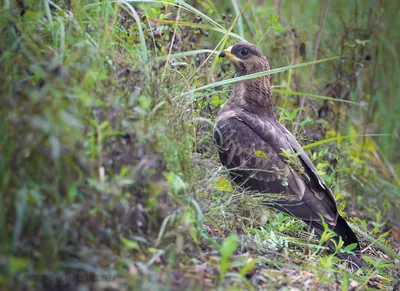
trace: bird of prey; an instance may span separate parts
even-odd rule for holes
[[[348,225],[343,217],[339,215],[335,199],[331,190],[327,187],[310,159],[295,138],[275,117],[270,80],[270,75],[236,82],[228,100],[218,114],[214,132],[214,138],[218,148],[219,157],[222,164],[228,168],[231,176],[235,182],[252,192],[280,194],[272,204],[278,209],[305,221],[320,237],[324,230],[323,220],[328,224],[329,228],[342,238],[345,246],[355,243],[357,246],[354,251],[359,254],[360,249],[357,237]],[[269,70],[269,64],[256,45],[248,43],[238,43],[222,51],[219,56],[227,58],[234,62],[237,77]],[[338,254],[340,258],[347,260],[359,267],[367,266],[358,255]],[[330,248],[334,249],[333,244],[329,243]]]

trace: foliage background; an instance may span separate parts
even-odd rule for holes
[[[236,289],[316,289],[320,290],[399,289],[399,251],[400,155],[397,149],[400,128],[399,35],[398,1],[223,1],[63,1],[5,0],[0,11],[0,95],[0,285],[2,289],[23,290],[72,289],[119,290],[123,289],[170,290],[223,288]],[[268,196],[248,197],[243,190],[231,185],[225,169],[220,166],[212,138],[213,123],[217,112],[229,96],[232,84],[200,87],[234,77],[231,64],[217,60],[217,52],[243,39],[259,45],[273,68],[286,68],[272,75],[277,116],[305,147],[328,185],[334,189],[342,213],[352,224],[360,238],[369,269],[350,272],[340,260],[324,248],[324,241],[311,236],[302,222],[268,208]],[[293,65],[307,62],[307,66],[297,68]],[[333,56],[339,58],[318,63]]]

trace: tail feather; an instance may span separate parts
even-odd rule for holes
[[[358,245],[353,251],[357,255],[338,253],[337,256],[342,259],[350,262],[355,268],[367,267],[366,263],[361,259],[359,242],[357,237],[347,223],[344,218],[339,215],[335,226],[329,226],[338,236],[333,238],[336,242],[339,240],[339,236],[341,236],[345,246],[355,243]],[[312,222],[311,227],[316,233],[320,238],[324,230],[323,225],[318,222]],[[335,251],[334,243],[328,241],[328,247],[333,251]]]

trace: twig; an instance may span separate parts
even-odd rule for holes
[[[317,35],[317,38],[313,54],[313,60],[314,62],[317,58],[319,48],[323,30],[326,19],[331,1],[332,0],[328,0],[325,9],[323,19],[320,25],[320,28]],[[315,69],[315,64],[313,64],[310,69],[310,71],[308,79],[306,86],[305,93],[309,93],[310,91],[313,78]],[[297,129],[299,122],[306,98],[304,95],[301,99],[300,104],[300,108],[299,113],[297,116],[297,120],[295,127],[295,131],[297,131]]]

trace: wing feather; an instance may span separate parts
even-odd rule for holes
[[[320,221],[319,214],[322,214],[329,224],[335,224],[337,213],[336,203],[332,193],[324,183],[311,161],[292,135],[279,123],[241,112],[224,119],[217,120],[214,137],[218,146],[220,159],[223,165],[230,169],[233,179],[238,183],[251,190],[266,193],[286,194],[285,199],[277,201],[276,207],[293,215],[306,220]],[[282,153],[282,149],[289,150],[294,156],[298,153],[295,164],[288,161]]]

